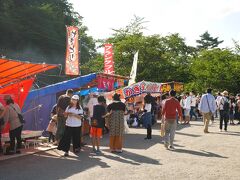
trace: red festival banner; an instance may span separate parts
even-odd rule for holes
[[[78,28],[76,27],[70,26],[65,28],[67,28],[67,38],[66,53],[65,70],[65,74],[70,75],[79,75],[79,55],[78,50],[79,52],[78,37]]]
[[[113,52],[113,48],[112,44],[105,44],[104,55],[104,73],[110,74],[114,74],[115,73],[114,70]]]

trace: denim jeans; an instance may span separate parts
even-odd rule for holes
[[[165,122],[165,134],[164,139],[165,143],[167,143],[171,145],[169,146],[173,146],[174,136],[175,138],[175,133],[177,125],[176,124],[176,120],[169,122],[167,119]]]
[[[193,106],[191,106],[190,115],[190,119],[191,121],[193,115],[196,119],[197,121],[197,115],[195,113],[195,107]]]

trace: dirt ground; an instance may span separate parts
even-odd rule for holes
[[[228,126],[228,132],[219,132],[218,129],[219,122],[217,121],[209,127],[210,134],[203,134],[203,123],[200,121],[192,121],[190,126],[180,125],[179,124],[175,139],[175,151],[166,150],[160,137],[159,124],[156,124],[153,128],[153,140],[143,140],[146,135],[146,130],[141,128],[131,128],[130,133],[125,135],[124,150],[123,154],[113,154],[109,152],[108,145],[108,137],[106,134],[102,141],[102,154],[97,156],[93,154],[90,146],[85,146],[79,155],[70,154],[68,158],[62,157],[63,153],[57,150],[53,150],[32,155],[21,157],[0,162],[0,180],[23,179],[23,180],[34,179],[45,180],[65,179],[114,180],[130,180],[135,179],[140,180],[157,179],[155,180],[187,179],[192,180],[196,179],[219,180],[240,180],[240,125]],[[86,138],[85,141],[90,143],[89,138]]]

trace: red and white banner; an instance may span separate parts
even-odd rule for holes
[[[78,28],[73,26],[66,27],[67,29],[67,38],[66,53],[65,70],[65,74],[70,75],[79,75],[79,53],[78,36]]]
[[[110,74],[114,74],[115,73],[114,70],[113,52],[113,48],[112,44],[105,44],[104,55],[104,73]]]
[[[160,93],[161,91],[161,83],[157,83],[151,82],[142,81],[142,82],[137,83],[127,87],[123,88],[123,92],[124,98],[128,98],[139,95],[139,94],[146,93]]]

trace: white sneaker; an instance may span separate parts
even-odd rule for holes
[[[222,132],[222,129],[219,129],[219,132]]]

